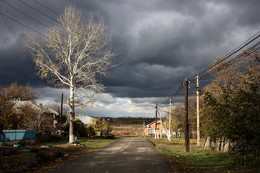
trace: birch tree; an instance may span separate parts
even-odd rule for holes
[[[74,143],[73,125],[73,121],[75,117],[75,107],[79,104],[86,107],[86,103],[91,103],[93,100],[93,95],[86,95],[86,89],[91,90],[95,92],[99,92],[103,91],[104,87],[97,78],[98,76],[107,75],[106,71],[113,66],[111,59],[115,54],[110,43],[109,38],[106,33],[106,27],[102,18],[100,17],[95,18],[94,16],[90,15],[86,20],[81,17],[81,12],[72,7],[67,7],[64,12],[58,19],[58,23],[54,26],[50,27],[47,32],[45,38],[39,38],[30,36],[29,39],[28,47],[35,58],[34,60],[38,71],[38,75],[42,78],[46,78],[51,84],[61,87],[68,87],[70,95],[69,94],[68,104],[70,108],[70,118],[69,139],[69,143]],[[79,101],[76,96],[80,96],[85,99],[86,102]]]

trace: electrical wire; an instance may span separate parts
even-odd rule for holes
[[[211,65],[207,68],[199,73],[199,75],[200,75],[208,71],[215,66],[224,61],[233,55],[241,50],[248,45],[254,41],[258,38],[260,37],[260,31],[259,31],[256,33],[248,39],[233,50],[227,54],[226,54],[222,60],[217,63]]]
[[[207,74],[201,76],[200,79],[206,79],[211,76],[213,75],[217,75],[217,72],[225,69],[226,68],[230,67],[231,66],[245,58],[248,57],[248,54],[252,54],[259,50],[260,48],[258,48],[251,50],[249,53],[245,54],[241,54],[237,56],[237,57],[230,60],[223,64],[219,67],[215,69],[212,71],[211,71]]]
[[[10,19],[16,22],[17,23],[18,23],[23,26],[38,34],[43,36],[44,37],[48,38],[49,37],[45,35],[34,29],[30,27],[15,19],[9,16],[2,12],[0,12],[0,14],[1,14]]]
[[[175,116],[180,118],[184,118],[183,117],[179,115],[175,115],[174,113],[171,113],[167,111],[163,110],[159,108],[157,108],[158,110],[168,114],[169,115]]]
[[[0,0],[10,7],[21,13],[25,16],[29,18],[38,23],[47,28],[49,28],[49,27],[36,19],[27,14],[15,7],[8,3],[3,0]],[[21,0],[20,2],[22,2]]]
[[[25,5],[39,13],[48,18],[58,23],[61,23],[59,21],[51,17],[50,17],[44,13],[30,5],[22,0],[19,0],[19,2],[21,2]],[[36,0],[35,2],[37,2]]]
[[[26,49],[17,37],[16,33],[12,26],[11,25],[8,21],[9,20],[6,20],[2,14],[0,14],[3,20],[9,29],[16,41],[19,46],[23,51],[24,55],[26,56],[28,60],[31,60],[30,55],[27,51]]]
[[[15,32],[9,23],[4,17],[1,13],[0,16],[1,14],[1,17],[7,26],[11,33],[15,39],[20,48],[24,50],[24,48],[18,39],[15,33]]]
[[[34,2],[42,6],[52,12],[57,15],[60,15],[58,13],[47,6],[43,4],[36,0],[33,0]]]
[[[181,83],[174,94],[173,93],[172,100],[177,97],[178,93],[179,94],[183,88],[183,83]]]
[[[21,13],[32,20],[40,24],[46,28],[50,30],[53,29],[51,28],[38,20],[34,18],[22,11],[12,5],[8,3],[3,0],[0,0],[1,1],[3,2],[10,7]],[[66,38],[66,35],[63,34],[62,30],[58,28],[59,31],[61,36],[65,38]],[[59,21],[55,20],[57,22],[60,24],[61,24]],[[25,3],[24,2],[20,0],[19,2]],[[29,7],[31,7],[30,4]],[[49,16],[45,15],[46,16],[48,17]],[[37,10],[36,8],[35,10]]]

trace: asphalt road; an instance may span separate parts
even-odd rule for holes
[[[80,158],[70,162],[59,168],[55,170],[51,171],[51,173],[169,173],[173,172],[169,166],[160,156],[158,152],[152,144],[147,139],[143,138],[136,138],[123,138],[118,140],[107,147],[99,149]]]

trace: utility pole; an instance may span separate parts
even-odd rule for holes
[[[170,97],[169,102],[169,138],[171,138],[171,125],[172,111],[172,97]]]
[[[61,104],[60,113],[60,117],[62,117],[63,111],[63,94],[62,92],[61,99]]]
[[[198,75],[195,77],[196,81],[196,91],[197,105],[197,146],[200,146],[200,123],[199,108],[199,95],[200,97],[199,88],[199,75]]]
[[[189,152],[190,150],[190,135],[189,128],[188,113],[188,85],[189,81],[187,77],[184,81],[185,93],[185,144],[186,152]]]
[[[158,112],[160,119],[160,133],[159,137],[162,138],[162,125],[163,127],[162,121],[162,117],[159,111]]]
[[[155,110],[156,108],[155,113],[155,138],[157,138],[157,118],[158,108],[158,104],[156,102],[156,105]]]

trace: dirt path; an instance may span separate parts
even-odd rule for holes
[[[122,138],[113,143],[107,147],[97,150],[67,164],[50,172],[51,173],[169,173],[173,172],[168,165],[160,156],[153,145],[147,140],[143,138]]]

